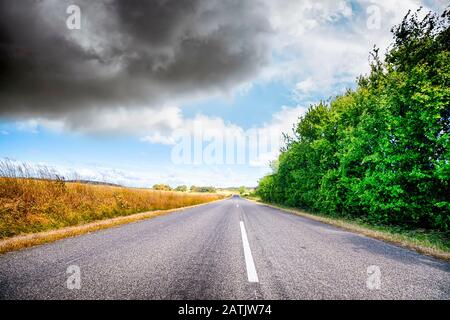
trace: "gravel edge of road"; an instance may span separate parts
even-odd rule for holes
[[[13,251],[53,242],[67,238],[81,235],[101,230],[120,226],[126,224],[153,218],[175,212],[177,212],[225,200],[230,197],[226,197],[224,198],[195,205],[177,208],[165,210],[158,210],[133,214],[131,215],[112,218],[93,222],[77,226],[72,226],[54,230],[30,234],[16,236],[6,239],[0,240],[0,255]]]
[[[260,205],[280,210],[288,214],[293,214],[305,218],[324,223],[330,225],[352,232],[399,246],[404,248],[413,250],[419,253],[446,261],[450,263],[450,253],[438,249],[416,244],[405,239],[401,239],[390,233],[370,229],[365,227],[340,220],[311,214],[305,212],[298,209],[281,207],[276,205],[262,202],[248,198],[244,198]]]

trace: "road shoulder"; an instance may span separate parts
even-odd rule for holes
[[[412,239],[401,234],[397,234],[378,230],[375,230],[357,223],[340,219],[311,214],[298,209],[280,206],[263,202],[249,198],[245,198],[259,205],[277,209],[286,213],[292,214],[316,221],[317,221],[359,234],[372,238],[394,244],[404,248],[410,249],[420,253],[450,262],[450,252],[429,246],[425,246],[417,243]]]

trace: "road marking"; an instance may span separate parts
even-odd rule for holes
[[[240,225],[241,233],[243,244],[245,260],[247,272],[248,280],[250,282],[259,282],[256,270],[251,251],[248,240],[247,235],[243,221],[240,221]]]

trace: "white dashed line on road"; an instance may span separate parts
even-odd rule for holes
[[[255,266],[250,247],[247,236],[246,230],[243,221],[240,221],[240,225],[241,233],[243,244],[245,260],[247,272],[248,280],[250,282],[259,282]]]

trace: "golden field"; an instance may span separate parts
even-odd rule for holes
[[[71,226],[83,225],[90,222],[148,211],[165,210],[195,205],[220,199],[224,196],[217,194],[206,194],[151,190],[147,189],[137,189],[103,185],[96,185],[72,182],[66,182],[62,179],[38,179],[27,177],[16,177],[12,175],[7,176],[3,172],[0,182],[0,239],[8,238],[16,235],[33,233]]]

